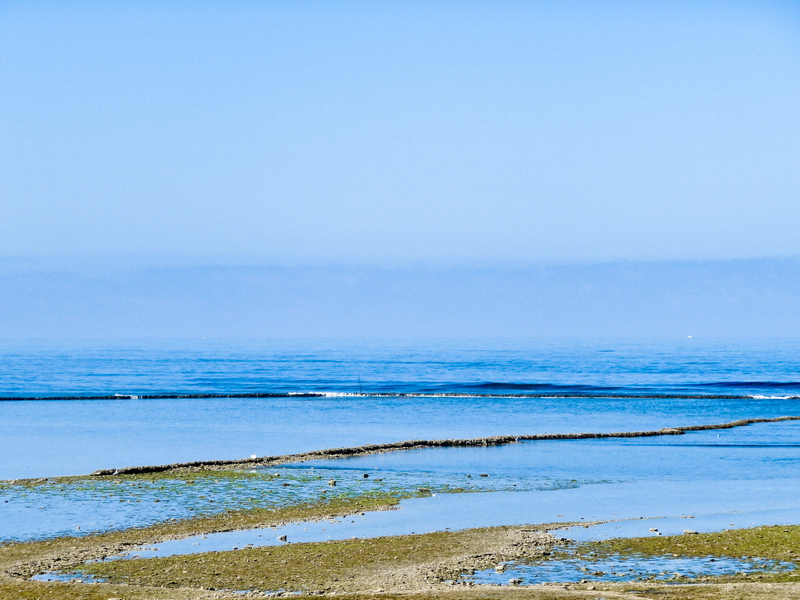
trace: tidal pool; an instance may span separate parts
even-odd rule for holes
[[[513,562],[501,564],[497,568],[477,571],[473,574],[464,574],[460,580],[489,585],[530,585],[555,582],[566,583],[586,581],[591,582],[662,581],[678,582],[697,577],[760,573],[773,573],[790,571],[796,568],[795,563],[758,559],[739,559],[724,557],[627,556],[616,555],[592,561],[573,558],[543,561],[535,564],[524,564]]]

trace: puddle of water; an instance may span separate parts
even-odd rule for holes
[[[599,541],[623,537],[648,537],[664,535],[681,535],[688,531],[704,533],[733,529],[749,528],[766,525],[795,524],[799,521],[796,509],[784,507],[784,509],[749,511],[734,511],[716,514],[686,515],[677,517],[653,518],[604,523],[585,528],[577,527],[558,531],[559,536],[576,541]]]
[[[37,581],[49,582],[88,583],[101,583],[107,581],[103,578],[99,577],[78,570],[67,572],[50,572],[34,575],[30,580]]]
[[[662,556],[654,557],[613,555],[605,558],[591,561],[569,558],[561,560],[544,561],[536,564],[524,564],[513,562],[501,564],[497,568],[478,571],[471,575],[463,575],[461,580],[482,584],[505,585],[531,585],[545,583],[565,583],[585,581],[614,581],[618,582],[647,580],[656,581],[676,581],[703,576],[715,576],[739,574],[787,572],[797,568],[794,563],[756,559],[738,559],[723,557],[684,557]]]

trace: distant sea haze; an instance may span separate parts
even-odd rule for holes
[[[0,261],[0,338],[255,337],[631,337],[800,337],[800,261],[792,259],[754,259],[712,262],[623,262],[589,265],[483,268],[331,266],[186,266],[85,268],[33,261]]]

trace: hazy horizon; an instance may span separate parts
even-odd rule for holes
[[[86,268],[47,266],[0,269],[0,338],[46,337],[444,337],[788,337],[800,335],[800,260],[787,258],[716,261],[617,262],[546,266],[477,266],[473,267],[328,265],[284,266],[254,265],[183,265],[114,267],[114,263]]]

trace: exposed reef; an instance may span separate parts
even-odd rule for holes
[[[505,445],[522,441],[577,440],[609,438],[623,438],[652,437],[670,435],[681,435],[691,431],[720,430],[746,426],[750,424],[800,420],[800,416],[782,416],[784,417],[744,419],[725,423],[662,428],[658,430],[604,433],[600,432],[570,433],[550,433],[526,435],[510,435],[463,439],[421,440],[412,440],[389,443],[364,445],[355,447],[327,449],[293,454],[229,460],[197,461],[161,465],[125,467],[117,469],[103,469],[92,472],[92,476],[105,476],[121,474],[139,474],[201,470],[228,469],[232,467],[248,468],[279,465],[314,460],[343,458],[398,451],[417,449],[455,447],[481,447]]]

